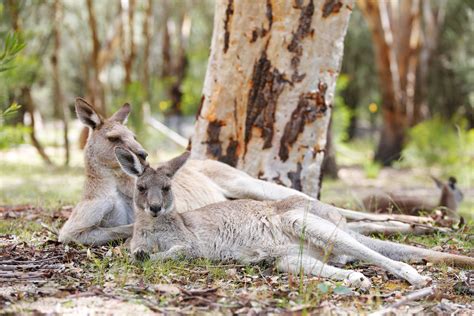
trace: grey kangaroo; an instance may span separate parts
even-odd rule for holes
[[[85,165],[86,179],[82,198],[61,230],[59,236],[61,242],[73,242],[92,245],[101,245],[116,240],[131,237],[133,230],[134,215],[132,206],[133,190],[133,178],[122,171],[117,162],[113,149],[117,146],[122,146],[136,154],[141,159],[145,161],[147,154],[136,140],[134,134],[124,125],[130,112],[130,107],[127,103],[109,119],[105,119],[98,114],[91,105],[81,98],[77,98],[75,106],[77,115],[81,122],[90,128],[91,132],[85,150]],[[337,217],[341,220],[353,219],[358,221],[350,224],[350,228],[363,233],[393,231],[413,231],[413,226],[398,222],[397,226],[384,221],[398,219],[401,215],[369,214],[337,208],[315,200],[301,192],[272,183],[253,178],[244,172],[220,162],[212,160],[198,160],[190,159],[176,176],[172,179],[176,201],[177,212],[184,212],[213,203],[234,199],[271,200],[283,199],[293,195],[299,195],[318,204],[321,209],[325,209],[328,216]],[[380,224],[362,223],[362,219],[378,220]]]
[[[421,198],[396,195],[392,194],[382,195],[372,195],[364,198],[363,203],[366,210],[373,212],[380,213],[390,212],[412,215],[418,215],[422,212],[431,212],[438,208],[443,207],[451,211],[456,212],[463,199],[463,194],[456,185],[457,181],[455,177],[449,177],[448,181],[444,183],[436,178],[432,177],[437,186],[441,191],[441,195],[437,204],[425,200]]]
[[[174,189],[173,177],[177,176],[189,156],[187,152],[161,165],[155,169],[143,163],[132,151],[118,146],[115,151],[118,160],[124,172],[136,178],[134,193],[134,206],[136,218],[131,245],[132,254],[137,261],[149,257],[153,260],[161,260],[183,256],[191,258],[202,257],[214,260],[236,260],[243,263],[254,263],[266,260],[274,261],[279,270],[294,273],[302,272],[344,281],[355,287],[366,288],[371,286],[370,280],[360,273],[331,266],[332,263],[343,263],[355,259],[362,260],[382,267],[396,276],[404,279],[415,286],[425,286],[431,279],[422,276],[413,268],[407,264],[395,260],[426,259],[439,262],[450,262],[461,265],[474,266],[474,258],[448,254],[369,238],[346,229],[343,221],[336,217],[328,217],[327,211],[318,203],[299,196],[294,196],[278,201],[235,200],[217,203],[183,213],[176,212],[177,201],[173,195]]]

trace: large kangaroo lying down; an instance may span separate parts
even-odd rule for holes
[[[115,240],[131,237],[133,230],[134,215],[132,206],[133,190],[133,178],[122,171],[115,157],[114,150],[115,146],[121,146],[131,151],[144,161],[148,155],[136,140],[133,133],[124,125],[130,112],[130,106],[126,104],[108,119],[103,119],[85,99],[77,98],[75,108],[80,121],[91,129],[90,135],[85,150],[85,166],[86,176],[82,201],[76,205],[71,216],[60,231],[59,238],[60,242],[72,242],[99,245]],[[349,219],[361,220],[365,218],[383,221],[389,219],[393,219],[395,215],[369,214],[337,208],[315,200],[298,191],[272,183],[253,178],[244,172],[213,160],[196,160],[190,159],[172,180],[176,199],[176,208],[178,212],[184,212],[213,203],[234,199],[277,200],[297,195],[313,201],[320,208],[325,210],[328,216],[336,216],[340,222]],[[365,233],[395,231],[413,231],[412,226],[407,224],[382,222],[377,224],[354,222],[348,224],[351,230]]]
[[[361,273],[334,267],[331,263],[343,263],[356,259],[380,266],[398,277],[406,280],[416,286],[422,286],[429,282],[429,278],[421,276],[416,270],[407,264],[394,260],[426,259],[439,262],[450,262],[461,265],[474,266],[474,258],[448,254],[369,238],[348,230],[337,218],[331,218],[320,204],[302,197],[294,196],[278,201],[263,201],[239,200],[216,203],[183,213],[177,212],[176,207],[179,201],[173,197],[174,187],[173,178],[189,157],[189,153],[185,153],[154,169],[142,161],[132,152],[119,146],[115,150],[120,165],[127,174],[136,177],[134,204],[136,219],[131,246],[133,256],[139,260],[150,256],[153,261],[177,257],[183,255],[190,258],[203,257],[215,260],[235,260],[245,263],[254,263],[273,259],[279,270],[294,273],[302,272],[348,282],[352,287],[369,288],[372,282]]]

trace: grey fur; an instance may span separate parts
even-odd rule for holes
[[[156,170],[148,166],[142,175],[138,176],[134,196],[134,203],[136,218],[131,246],[131,250],[135,259],[140,259],[150,256],[152,260],[160,260],[177,257],[181,255],[192,258],[201,257],[217,260],[235,260],[245,263],[253,263],[266,260],[275,261],[277,269],[297,273],[302,269],[306,273],[345,281],[352,286],[366,288],[370,287],[370,280],[360,273],[331,266],[330,263],[343,263],[355,259],[362,260],[382,267],[416,286],[422,286],[429,282],[429,278],[421,276],[416,270],[407,264],[391,259],[391,248],[402,249],[401,245],[380,241],[376,241],[348,230],[343,217],[336,214],[331,214],[318,201],[309,201],[306,197],[295,196],[279,201],[236,200],[217,203],[183,213],[177,212],[173,196],[169,190],[162,192],[162,199],[157,202],[164,206],[161,212],[156,213],[150,212],[149,194],[137,188],[141,186],[151,190],[169,187],[174,174],[166,173],[167,168],[166,164]],[[422,258],[419,251],[407,247],[412,257]],[[374,250],[385,247],[387,257]],[[472,258],[462,257],[462,259],[474,265]]]

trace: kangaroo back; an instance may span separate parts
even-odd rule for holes
[[[364,198],[363,201],[364,208],[368,211],[376,213],[386,213],[388,212],[411,215],[418,215],[422,212],[431,212],[440,206],[456,212],[463,198],[463,194],[456,185],[456,180],[453,176],[449,178],[448,182],[442,182],[436,178],[432,177],[438,188],[441,189],[441,195],[436,205],[431,199],[420,197],[407,196],[391,194],[381,194],[371,195]]]

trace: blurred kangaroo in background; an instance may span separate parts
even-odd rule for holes
[[[174,187],[173,176],[177,176],[191,153],[187,152],[154,169],[142,161],[131,151],[117,146],[115,150],[117,158],[125,173],[135,177],[134,204],[136,220],[131,245],[132,254],[136,260],[143,260],[149,257],[153,260],[175,259],[182,255],[189,258],[203,257],[213,260],[236,260],[245,264],[271,260],[275,260],[278,270],[297,274],[301,272],[345,281],[352,286],[368,289],[371,285],[371,281],[361,273],[351,270],[340,269],[330,265],[332,262],[342,264],[355,259],[377,265],[417,286],[425,286],[431,279],[421,276],[412,266],[395,260],[425,260],[437,262],[447,262],[474,267],[474,258],[448,254],[369,238],[348,230],[341,218],[334,217],[326,219],[328,213],[321,204],[303,197],[294,196],[278,201],[235,200],[211,204],[201,208],[183,213],[177,212],[176,206],[179,201],[174,197]]]
[[[441,189],[441,195],[437,204],[433,203],[432,201],[421,198],[391,194],[381,195],[372,195],[363,199],[363,204],[366,210],[377,213],[385,213],[389,212],[413,215],[418,215],[424,212],[429,213],[440,207],[445,208],[455,213],[463,199],[463,194],[456,185],[457,181],[454,177],[449,177],[448,182],[444,183],[434,177],[432,177],[438,188]]]
[[[146,159],[147,153],[136,140],[134,134],[124,125],[130,112],[130,107],[127,103],[109,119],[104,119],[83,99],[77,97],[75,106],[77,115],[81,122],[91,129],[85,150],[85,166],[86,178],[82,200],[75,207],[72,214],[60,231],[59,241],[99,245],[112,241],[127,238],[132,235],[134,218],[132,203],[133,193],[133,178],[123,172],[119,166],[114,153],[114,147],[121,146],[130,150],[142,160]],[[301,196],[318,204],[320,208],[325,210],[327,218],[336,217],[341,220],[350,219],[358,220],[369,219],[382,221],[395,219],[393,215],[368,214],[339,208],[317,201],[298,191],[251,177],[245,172],[214,160],[198,160],[190,159],[172,181],[176,198],[176,208],[178,212],[184,212],[217,202],[235,199],[276,200],[295,195]],[[363,227],[364,223],[355,222],[350,225],[351,229],[362,231],[366,233],[391,231],[413,231],[412,225],[401,223],[395,227],[387,227],[388,223],[383,223],[367,228]]]

